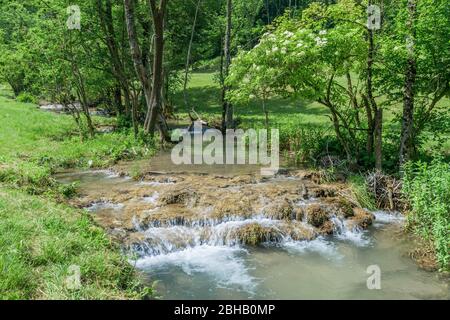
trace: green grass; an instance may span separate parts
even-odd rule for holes
[[[130,132],[120,132],[108,134],[99,134],[93,139],[88,139],[81,141],[72,117],[67,115],[61,115],[40,111],[34,104],[21,103],[4,96],[0,96],[0,143],[0,181],[20,187],[27,186],[32,193],[41,193],[52,184],[50,176],[58,168],[95,167],[106,167],[120,160],[131,159],[151,156],[155,151],[155,145],[136,141]],[[111,119],[94,118],[95,123],[115,121]],[[8,93],[3,89],[2,94]]]
[[[435,159],[431,164],[420,162],[410,163],[405,167],[404,188],[404,193],[406,197],[411,205],[411,213],[409,216],[409,225],[423,238],[433,242],[436,256],[442,270],[450,271],[450,164]]]
[[[81,141],[71,117],[40,111],[36,105],[18,102],[12,99],[8,88],[0,87],[0,269],[0,299],[135,299],[151,293],[151,289],[139,288],[138,276],[103,230],[95,226],[86,213],[57,203],[62,196],[70,196],[73,192],[71,188],[58,185],[51,176],[54,171],[62,167],[87,167],[90,162],[97,167],[107,166],[119,160],[150,156],[156,149],[136,140],[126,132],[98,135],[93,139]],[[71,265],[79,266],[81,273],[81,288],[71,291],[65,284],[66,278],[71,275],[70,270]],[[105,120],[95,119],[96,123]]]
[[[327,109],[318,103],[296,99],[289,99],[273,98],[266,104],[269,111],[270,121],[272,126],[285,126],[290,123],[303,124],[312,124],[331,128]],[[207,118],[220,118],[222,113],[221,97],[219,85],[214,79],[214,73],[195,73],[191,75],[188,87],[188,92],[189,102],[202,117]],[[234,105],[235,115],[241,119],[243,127],[261,128],[264,127],[264,115],[261,102],[256,100],[246,105]],[[185,116],[188,110],[184,107],[183,94],[181,91],[174,95],[174,103],[181,116]]]
[[[6,188],[0,185],[0,299],[131,299],[142,298],[136,273],[120,253],[118,248],[113,245],[103,230],[94,226],[87,214],[62,205],[56,204],[50,200],[29,195],[23,192]],[[81,287],[72,291],[66,284],[66,278],[71,275],[70,266],[79,266],[81,276]]]

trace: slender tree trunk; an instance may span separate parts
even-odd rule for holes
[[[188,78],[190,65],[191,55],[192,48],[195,31],[197,20],[198,15],[201,2],[201,0],[198,0],[195,12],[194,19],[191,31],[191,35],[187,53],[185,71],[183,90],[184,100],[185,105],[187,109],[188,110],[189,110],[189,106],[187,90]],[[194,107],[191,108],[194,109]]]
[[[349,94],[350,94],[351,104],[353,108],[355,115],[355,121],[357,126],[360,127],[361,125],[359,113],[359,107],[356,94],[355,95],[355,91],[353,87],[351,76],[349,72],[348,71],[346,75],[347,79],[347,83]]]
[[[92,139],[95,135],[94,127],[90,113],[88,103],[83,76],[80,71],[78,66],[73,58],[71,61],[72,66],[72,70],[77,80],[76,89],[77,93],[84,115],[86,119],[89,135]]]
[[[367,147],[369,155],[373,154],[373,148],[375,150],[375,165],[377,170],[382,170],[382,144],[383,112],[379,109],[373,93],[373,70],[375,51],[376,51],[374,43],[374,30],[368,27],[368,42],[369,44],[367,60],[367,99],[366,103],[368,103],[369,107],[372,111],[368,115],[368,121],[372,120],[372,124],[369,124],[368,137],[368,147]],[[369,5],[372,5],[373,1],[369,0]]]
[[[157,123],[162,137],[166,140],[170,140],[170,138],[166,122],[161,112],[161,102],[162,72],[164,41],[163,37],[164,27],[164,17],[168,0],[160,0],[158,5],[155,0],[148,0],[151,9],[155,34],[155,45],[153,67],[153,79],[151,84],[148,76],[149,70],[145,68],[142,57],[142,54],[138,43],[135,25],[134,0],[124,0],[125,15],[128,35],[133,61],[138,77],[142,85],[147,107],[147,113],[144,125],[144,132],[153,135]]]
[[[103,8],[102,0],[98,0],[97,2],[99,14],[104,32],[106,36],[106,41],[112,64],[113,74],[121,85],[124,93],[125,105],[125,113],[127,116],[131,115],[135,138],[137,138],[139,129],[137,118],[137,105],[132,102],[129,82],[125,71],[123,62],[120,56],[118,46],[115,37],[115,32],[113,23],[112,8],[111,0],[106,0],[105,11]]]
[[[232,21],[232,11],[233,9],[232,4],[232,0],[227,0],[226,5],[226,28],[224,46],[224,79],[228,76],[229,72],[229,68],[231,63],[231,43]],[[226,94],[229,89],[227,85],[223,85],[223,106],[225,119],[223,119],[223,123],[226,123],[223,129],[233,128],[233,107],[231,103],[226,100]]]
[[[157,124],[157,126],[161,134],[161,138],[167,141],[170,141],[170,137],[168,127],[162,112],[162,98],[163,74],[164,41],[164,24],[168,0],[160,0],[158,6],[155,0],[149,0],[149,3],[153,18],[153,24],[155,35],[154,39],[155,43],[153,66],[152,94],[151,99],[151,107],[148,113],[144,129],[148,132],[153,133]]]
[[[375,120],[374,136],[375,144],[375,168],[380,171],[382,170],[382,139],[383,113],[383,109],[379,108],[376,113]]]
[[[408,39],[407,41],[408,55],[405,78],[404,95],[404,100],[401,135],[400,142],[400,153],[399,155],[400,165],[402,165],[412,157],[413,151],[413,141],[414,119],[414,101],[415,93],[414,88],[416,80],[417,72],[416,62],[414,49],[415,35],[414,28],[416,12],[416,0],[408,0],[408,9],[409,15],[407,25],[409,33]]]
[[[265,114],[265,125],[267,132],[269,129],[269,117],[267,108],[266,103],[266,98],[264,94],[262,101],[262,105],[264,114]]]
[[[126,21],[127,30],[132,58],[136,73],[142,86],[144,95],[148,109],[152,108],[151,107],[151,88],[147,70],[146,70],[142,60],[142,56],[140,48],[138,43],[135,25],[134,0],[124,0],[125,15]]]

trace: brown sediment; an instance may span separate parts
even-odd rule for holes
[[[436,253],[434,246],[432,242],[423,240],[424,239],[419,239],[415,237],[414,241],[416,244],[414,249],[408,252],[409,257],[415,261],[420,268],[430,272],[439,271],[439,264],[437,260]]]
[[[330,221],[325,221],[321,227],[319,229],[319,233],[322,235],[332,235],[334,232],[334,224]]]
[[[247,218],[252,216],[253,212],[252,203],[249,198],[243,197],[239,194],[230,193],[221,199],[219,199],[214,206],[214,210],[211,217],[218,219],[223,219],[226,217],[238,216]]]
[[[232,220],[243,220],[262,216],[278,223],[274,225],[265,225],[256,221],[231,230],[228,236],[234,237],[243,244],[256,245],[266,241],[277,241],[284,236],[296,240],[310,240],[320,235],[328,235],[334,233],[334,225],[330,217],[337,216],[348,221],[350,225],[366,228],[372,223],[373,216],[339,195],[345,186],[341,184],[316,184],[318,178],[314,173],[297,171],[293,174],[270,179],[254,174],[245,174],[236,176],[169,173],[141,171],[140,181],[128,180],[121,185],[110,184],[106,187],[100,185],[83,188],[81,198],[72,200],[72,204],[83,207],[100,202],[124,205],[119,211],[107,207],[92,214],[94,218],[100,226],[108,230],[123,241],[134,242],[142,239],[139,234],[151,227],[190,226],[204,226],[204,239],[210,238],[211,226]],[[153,197],[150,202],[144,200],[149,197]],[[122,166],[122,174],[127,173]]]

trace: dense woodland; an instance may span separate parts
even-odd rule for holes
[[[16,101],[30,103],[59,103],[69,110],[76,128],[75,139],[86,146],[95,144],[99,119],[91,114],[91,108],[100,109],[113,118],[116,131],[128,137],[127,147],[170,144],[171,132],[180,122],[201,119],[222,130],[237,128],[280,128],[282,152],[297,164],[321,170],[331,179],[341,173],[347,177],[359,175],[378,206],[414,212],[410,220],[411,229],[430,243],[442,269],[448,269],[450,234],[450,4],[448,0],[124,0],[0,0],[0,81],[11,89]],[[397,181],[404,186],[397,199],[382,198]],[[0,174],[0,181],[7,181],[8,174]],[[306,118],[297,117],[300,109]],[[25,116],[21,121],[26,126],[28,120]]]

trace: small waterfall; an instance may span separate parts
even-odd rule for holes
[[[248,244],[260,244],[269,243],[276,244],[293,241],[303,240],[307,238],[313,238],[316,236],[313,229],[305,223],[296,221],[288,222],[280,220],[272,220],[261,215],[248,219],[233,217],[229,217],[222,220],[207,219],[191,222],[187,222],[183,220],[175,220],[165,223],[164,226],[158,226],[156,222],[144,230],[138,222],[134,221],[136,231],[141,232],[143,240],[136,243],[132,243],[131,247],[140,257],[160,255],[204,245],[213,246],[226,246],[230,247]]]
[[[334,227],[334,231],[335,237],[341,240],[353,242],[356,245],[361,247],[366,246],[370,244],[370,240],[365,238],[365,231],[358,226],[354,226],[350,228],[347,221],[340,217],[334,215],[330,218],[333,223]]]

